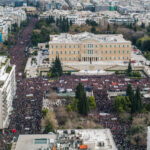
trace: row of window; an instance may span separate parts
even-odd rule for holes
[[[121,50],[117,51],[115,50],[113,51],[101,51],[101,54],[104,54],[102,53],[109,54],[107,53],[112,54],[122,54],[120,53],[126,54],[124,53],[129,54],[129,50],[125,51],[126,50],[120,51]],[[72,51],[74,52],[70,51],[69,50],[69,54],[80,54],[80,51]],[[95,50],[88,50],[88,52],[87,50],[88,54],[94,54],[94,51]],[[56,54],[63,54],[63,51],[58,52],[60,51],[56,51]],[[51,54],[54,54],[53,50],[52,52],[51,50]],[[67,54],[67,51],[65,51],[64,54]],[[84,49],[84,54],[86,54],[86,52]],[[95,51],[96,55],[97,53],[97,51]]]
[[[129,60],[129,58],[128,57],[124,58],[126,57],[101,57],[100,60],[118,60],[116,59],[121,60],[125,60],[125,59]],[[70,58],[65,57],[64,59],[62,58],[60,58],[61,61],[65,60],[64,61],[70,60],[69,61],[73,60],[71,61],[79,61],[81,59],[77,58],[73,58],[69,57]],[[52,58],[52,61],[56,60],[54,59],[56,58]],[[97,57],[97,59],[98,59],[98,58]]]
[[[113,48],[120,47],[118,48],[123,47],[129,47],[129,45],[100,45],[100,47],[112,48],[115,47]],[[65,48],[80,48],[80,45],[65,45]],[[99,46],[97,45],[89,44],[87,45],[88,46],[84,45],[84,48],[88,47],[89,48],[95,48],[93,47],[97,48]],[[51,45],[50,48],[55,48],[53,47],[58,48],[63,48],[63,47],[61,44],[60,46],[56,45]]]
[[[80,54],[80,51],[74,51],[73,53],[70,51],[69,50],[69,54]],[[63,54],[63,52],[61,50],[60,52],[56,51],[56,54]],[[67,52],[66,50],[64,54],[67,54]],[[52,50],[51,53],[52,54],[54,54]]]

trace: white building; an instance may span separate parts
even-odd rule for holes
[[[13,150],[58,150],[66,150],[64,149],[71,150],[81,150],[83,146],[85,150],[117,150],[117,148],[112,136],[110,129],[85,129],[77,130],[71,129],[73,130],[68,129],[70,130],[57,130],[56,134],[52,133],[46,134],[24,135],[20,135],[17,142],[13,144],[12,149]]]
[[[150,125],[147,129],[147,150],[150,150]]]
[[[5,56],[1,56],[0,59],[0,129],[7,128],[9,124],[9,115],[11,114],[12,108],[12,102],[16,92],[16,88],[15,71],[15,65],[10,65],[10,59]]]
[[[21,22],[25,21],[27,17],[26,14],[26,12],[21,8],[5,7],[0,6],[0,34],[2,34],[2,37],[3,41],[7,40],[8,38],[8,31],[11,30],[11,25],[15,23],[19,26],[20,26]]]

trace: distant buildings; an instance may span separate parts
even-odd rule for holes
[[[15,67],[14,65],[10,65],[10,59],[5,56],[0,56],[0,129],[7,128],[9,124],[9,115],[11,114],[12,108],[12,102],[16,92],[16,86],[15,71]]]
[[[13,146],[13,150],[31,150],[38,149],[45,150],[43,149],[52,150],[83,150],[81,149],[90,150],[103,150],[101,149],[108,150],[117,150],[117,148],[113,139],[110,129],[83,129],[81,130],[57,130],[56,134],[52,133],[46,134],[24,135],[20,135],[17,142]]]
[[[10,30],[11,32],[11,28],[12,24],[16,24],[15,23],[19,26],[20,26],[21,22],[25,20],[26,20],[26,15],[25,11],[20,8],[6,7],[4,7],[0,6],[0,42],[2,42],[8,39],[8,34]]]
[[[86,32],[77,34],[74,35],[70,34],[50,35],[49,50],[49,59],[50,63],[55,60],[56,56],[60,56],[59,57],[62,62],[89,62],[108,61],[129,61],[131,57],[131,42],[124,39],[122,35],[114,35],[116,34],[111,35],[107,34],[108,35],[98,35]]]

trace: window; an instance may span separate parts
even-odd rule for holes
[[[113,45],[110,45],[110,49],[112,46]]]
[[[71,51],[69,51],[69,54],[71,54]]]
[[[61,60],[62,62],[62,57]]]
[[[93,48],[93,44],[88,44],[88,48]]]
[[[107,60],[107,57],[104,58]]]
[[[74,60],[75,62],[75,57]]]
[[[59,53],[62,54],[62,51]]]
[[[114,54],[116,54],[116,51],[114,51]]]
[[[120,55],[120,51],[119,49],[119,53]]]
[[[122,57],[123,59],[124,61],[124,57]]]
[[[71,48],[71,45],[69,45],[69,48]]]
[[[128,61],[128,56],[127,59]]]
[[[58,51],[56,51],[56,54],[58,54]]]
[[[110,53],[111,55],[111,50]]]
[[[111,61],[111,56],[110,59]]]
[[[101,51],[101,54],[103,54],[103,51]]]
[[[107,45],[104,46],[107,48]]]
[[[103,45],[100,46],[103,47]]]
[[[114,60],[116,60],[116,57],[114,57]]]
[[[78,51],[78,54],[80,54],[80,51]]]
[[[65,62],[67,60],[66,56],[65,58]]]
[[[124,44],[123,47],[125,47]]]
[[[84,47],[85,49],[85,44]]]
[[[127,51],[127,55],[129,52],[130,51]]]
[[[74,53],[75,55],[75,50]]]
[[[65,48],[67,48],[67,45],[65,45]]]
[[[80,48],[80,45],[78,45],[78,48]]]
[[[125,53],[124,49],[123,51],[123,55]]]
[[[97,55],[97,51],[96,49],[96,53]]]
[[[116,45],[113,46],[116,48]]]
[[[59,47],[62,48],[62,45]]]
[[[97,49],[97,44],[96,47]]]
[[[67,51],[65,51],[65,54],[67,54]]]
[[[47,144],[47,139],[42,138],[44,139],[35,139],[34,142],[36,144]]]
[[[51,47],[53,48],[53,44]]]
[[[71,61],[71,58],[68,59]]]
[[[107,54],[107,51],[104,52]]]
[[[74,47],[75,49],[75,44]]]
[[[56,47],[57,48],[58,48],[57,44]]]
[[[120,60],[120,57],[117,58]]]
[[[119,46],[120,48],[120,45]]]
[[[53,54],[53,51],[51,51],[51,54]]]
[[[126,46],[129,47],[129,45]]]

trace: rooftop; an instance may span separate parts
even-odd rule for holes
[[[92,40],[90,39],[103,43],[116,43],[120,42],[125,43],[129,43],[129,41],[126,41],[123,37],[123,35],[119,34],[94,34],[87,32],[82,32],[84,33],[74,34],[75,35],[63,33],[59,35],[53,35],[49,36],[52,37],[52,41],[49,42],[52,43],[80,43],[81,41],[88,40]]]

